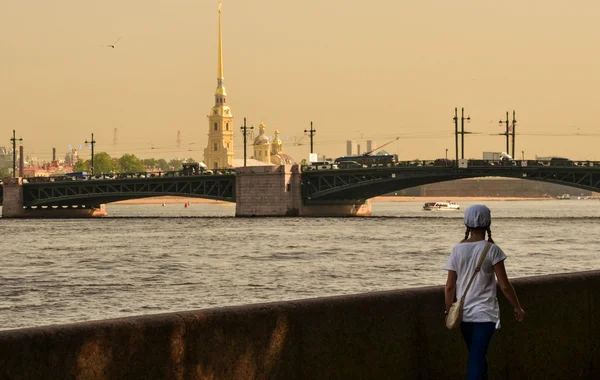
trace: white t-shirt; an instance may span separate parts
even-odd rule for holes
[[[504,252],[496,245],[492,244],[483,262],[480,272],[477,273],[465,298],[462,321],[467,322],[492,322],[496,323],[496,328],[499,328],[500,322],[500,318],[498,301],[496,295],[496,284],[493,266],[499,262],[506,259]],[[456,294],[457,300],[461,298],[468,283],[475,270],[480,256],[488,241],[483,240],[481,241],[460,243],[454,246],[447,264],[444,269],[457,272],[457,281]]]

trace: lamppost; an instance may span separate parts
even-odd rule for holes
[[[469,115],[466,119],[464,116],[464,108],[462,108],[461,111],[461,158],[464,159],[464,137],[465,133],[470,134],[470,132],[465,132],[464,129],[464,125],[465,119],[469,124],[470,122],[470,117]]]
[[[458,110],[459,109],[455,108],[455,115],[453,119],[455,127],[455,165],[458,166]]]
[[[90,169],[91,175],[94,175],[94,146],[96,142],[94,139],[94,135],[92,132],[91,137],[91,141],[87,141],[87,138],[84,143],[87,144],[91,144],[91,167]]]
[[[246,119],[244,116],[244,123],[242,127],[240,127],[240,131],[241,130],[243,134],[244,154],[244,167],[246,167],[247,147],[246,145],[247,141],[247,134],[251,134],[252,135],[253,126],[249,127],[246,126]]]
[[[317,130],[313,129],[313,123],[311,120],[310,126],[310,130],[304,130],[304,133],[309,135],[310,137],[310,153],[312,154],[314,153],[313,138],[316,133],[316,131]]]
[[[19,141],[23,141],[23,139],[21,138],[17,139],[15,130],[13,130],[13,137],[10,139],[12,143],[13,151],[13,178],[16,178],[16,142]]]
[[[525,160],[524,151],[522,151],[522,160],[524,161]]]
[[[448,157],[448,150],[446,147],[445,152],[445,158],[447,161]]]
[[[510,151],[509,146],[509,114],[507,110],[506,115],[506,120],[504,121],[500,120],[499,123],[499,125],[505,124],[505,133],[501,133],[498,135],[504,135],[506,138],[506,154],[509,154]]]
[[[513,109],[512,126],[512,156],[514,159],[515,155],[515,141],[516,125],[515,112]]]

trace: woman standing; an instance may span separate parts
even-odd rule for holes
[[[480,270],[475,276],[470,288],[465,297],[462,320],[460,328],[469,351],[466,380],[487,379],[487,351],[494,331],[500,327],[500,315],[498,301],[496,297],[496,284],[494,274],[503,293],[514,308],[514,316],[517,321],[522,321],[525,315],[514,290],[507,277],[504,264],[506,256],[500,248],[494,244],[491,235],[491,212],[485,205],[473,205],[466,209],[464,219],[466,227],[465,238],[458,244],[454,246],[447,264],[444,268],[448,271],[447,282],[445,288],[446,315],[455,299],[462,296],[468,283],[476,269],[479,258],[488,242],[492,243],[485,257]],[[484,240],[487,231],[489,241]]]

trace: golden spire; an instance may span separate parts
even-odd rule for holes
[[[226,91],[223,82],[224,82],[223,67],[222,41],[222,28],[221,24],[222,8],[222,4],[219,0],[218,12],[219,16],[218,27],[218,71],[217,82],[216,97],[215,99],[217,103],[216,105],[224,104],[226,99],[222,96],[226,96]]]
[[[219,29],[218,34],[218,80],[219,78],[222,85],[222,80],[224,79],[223,72],[223,67],[222,44],[222,28],[221,23],[222,7],[222,3],[223,2],[219,1],[218,11],[219,15],[219,19],[218,26]]]

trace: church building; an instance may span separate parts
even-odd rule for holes
[[[210,168],[216,169],[221,168],[227,168],[232,166],[234,157],[233,148],[233,115],[227,103],[227,94],[224,85],[223,54],[222,45],[222,28],[221,23],[222,15],[221,4],[219,4],[218,17],[219,15],[218,28],[218,62],[217,85],[215,96],[215,104],[210,111],[208,118],[209,122],[208,141],[208,145],[204,152],[204,163]]]
[[[284,153],[283,147],[278,128],[275,129],[275,135],[272,139],[265,134],[266,127],[265,124],[261,122],[258,136],[255,138],[253,146],[254,150],[254,159],[270,164],[279,165],[292,165],[296,163],[292,157]]]

